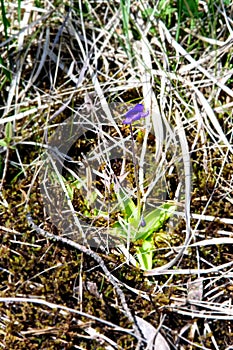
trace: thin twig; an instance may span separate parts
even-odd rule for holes
[[[142,342],[142,336],[141,331],[137,324],[135,319],[131,312],[127,303],[123,292],[114,279],[110,272],[107,268],[102,258],[96,253],[89,248],[71,240],[64,237],[58,236],[48,232],[41,228],[35,224],[30,213],[27,213],[26,217],[30,226],[38,233],[45,237],[45,238],[54,240],[58,242],[61,242],[78,250],[94,259],[99,265],[103,271],[105,275],[113,286],[121,302],[124,314],[125,314],[129,321],[129,322],[133,324],[134,332],[135,336],[138,340],[137,350],[138,348],[139,350]]]

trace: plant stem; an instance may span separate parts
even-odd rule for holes
[[[141,197],[139,184],[138,171],[138,162],[136,157],[135,146],[134,142],[133,131],[132,124],[130,124],[131,141],[132,151],[132,155],[134,167],[134,173],[136,185],[137,191],[137,207],[138,211],[137,213],[139,218],[141,214]]]

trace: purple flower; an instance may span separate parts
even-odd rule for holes
[[[132,122],[142,119],[140,118],[145,118],[149,114],[148,110],[147,112],[142,112],[144,111],[144,107],[143,104],[138,104],[130,110],[125,114],[125,119],[123,120],[123,124],[129,124],[134,123]]]
[[[145,227],[146,225],[145,219],[144,219],[142,215],[141,220],[140,224],[142,226],[140,227]]]

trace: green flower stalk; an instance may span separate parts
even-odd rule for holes
[[[130,125],[131,140],[132,148],[132,152],[134,168],[134,173],[137,191],[137,201],[138,219],[141,215],[141,198],[139,182],[138,173],[138,164],[136,156],[135,147],[134,141],[132,124],[133,122],[142,119],[140,118],[144,118],[149,115],[149,112],[144,112],[144,107],[142,104],[138,104],[130,110],[125,114],[125,119],[123,120],[123,124],[127,124]],[[141,222],[141,226],[145,226],[145,222],[142,218]]]

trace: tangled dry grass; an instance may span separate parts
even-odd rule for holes
[[[0,347],[7,349],[230,349],[233,337],[232,322],[233,317],[232,298],[233,285],[232,238],[233,173],[232,64],[232,4],[227,1],[178,2],[168,1],[36,1],[29,0],[22,2],[2,2],[1,45],[0,106],[0,152],[0,226],[1,238],[0,259]],[[177,201],[177,212],[166,228],[166,242],[157,240],[153,269],[141,271],[134,258],[135,246],[128,241],[122,246],[109,247],[107,231],[119,214],[109,200],[105,202],[104,191],[112,185],[112,177],[120,178],[128,173],[127,194],[134,199],[136,190],[132,172],[132,163],[123,160],[131,157],[129,129],[122,124],[122,117],[130,104],[143,103],[151,115],[133,129],[139,157],[139,180],[144,204],[152,208],[166,200]],[[93,248],[77,236],[85,225],[95,230],[95,234],[105,238]],[[84,199],[93,197],[107,217],[96,215]],[[73,176],[80,184],[71,192],[69,176]],[[108,165],[112,172],[104,175],[102,164]],[[159,189],[165,188],[166,198],[160,196]],[[92,170],[90,163],[99,165]],[[142,167],[148,165],[148,172]]]

